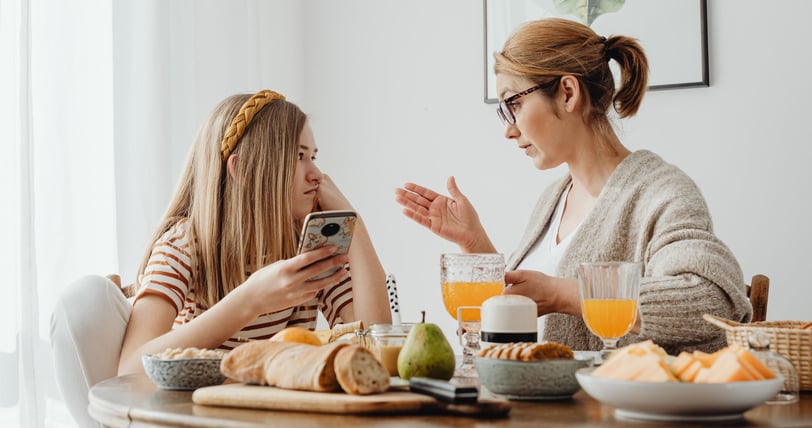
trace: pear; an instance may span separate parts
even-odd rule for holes
[[[436,324],[425,322],[425,311],[422,311],[423,315],[422,322],[414,325],[410,330],[399,354],[397,362],[398,373],[401,379],[407,380],[413,377],[425,377],[446,380],[451,379],[454,373],[456,362],[453,350],[442,331]]]

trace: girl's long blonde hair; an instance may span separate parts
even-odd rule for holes
[[[242,106],[252,95],[233,95],[220,103],[200,129],[188,156],[181,179],[170,204],[152,238],[138,272],[144,274],[153,244],[178,221],[189,219],[186,226],[192,263],[190,287],[202,307],[209,308],[246,280],[248,275],[266,265],[295,255],[298,233],[291,207],[292,186],[298,153],[298,141],[307,120],[306,116],[295,104],[282,100],[274,100],[260,109],[247,126],[232,153],[237,156],[233,176],[229,175],[226,160],[222,160],[221,143],[225,133]]]

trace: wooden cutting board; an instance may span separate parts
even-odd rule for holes
[[[345,414],[386,413],[450,413],[478,417],[502,417],[507,415],[510,409],[510,403],[505,400],[482,398],[475,404],[454,404],[442,402],[431,397],[406,391],[391,390],[384,393],[362,396],[337,392],[333,393],[289,390],[266,386],[250,385],[238,383],[199,388],[193,392],[193,402],[200,405],[255,408],[262,409]]]

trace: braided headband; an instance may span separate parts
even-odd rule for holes
[[[228,128],[222,141],[220,150],[224,161],[228,159],[229,155],[232,153],[238,142],[243,135],[245,130],[255,115],[267,104],[275,100],[286,100],[283,95],[270,90],[262,90],[248,99],[242,106]]]

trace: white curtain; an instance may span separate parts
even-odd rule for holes
[[[301,7],[295,0],[273,2],[212,0],[147,0],[116,2],[85,0],[0,0],[0,133],[0,268],[4,298],[0,300],[0,427],[74,427],[55,385],[48,335],[51,308],[64,286],[86,274],[120,273],[124,281],[132,281],[149,236],[173,190],[187,150],[200,123],[219,100],[230,94],[268,88],[285,91],[290,98],[301,100],[299,36]]]
[[[5,297],[0,304],[0,322],[3,327],[0,337],[0,369],[3,381],[0,385],[0,425],[32,427],[47,426],[73,426],[54,383],[48,336],[50,309],[61,288],[71,279],[88,272],[114,272],[117,268],[116,219],[113,160],[111,6],[108,2],[78,1],[68,3],[55,1],[2,0],[0,4],[0,45],[2,49],[2,96],[3,140],[0,221],[3,236],[0,260]]]

